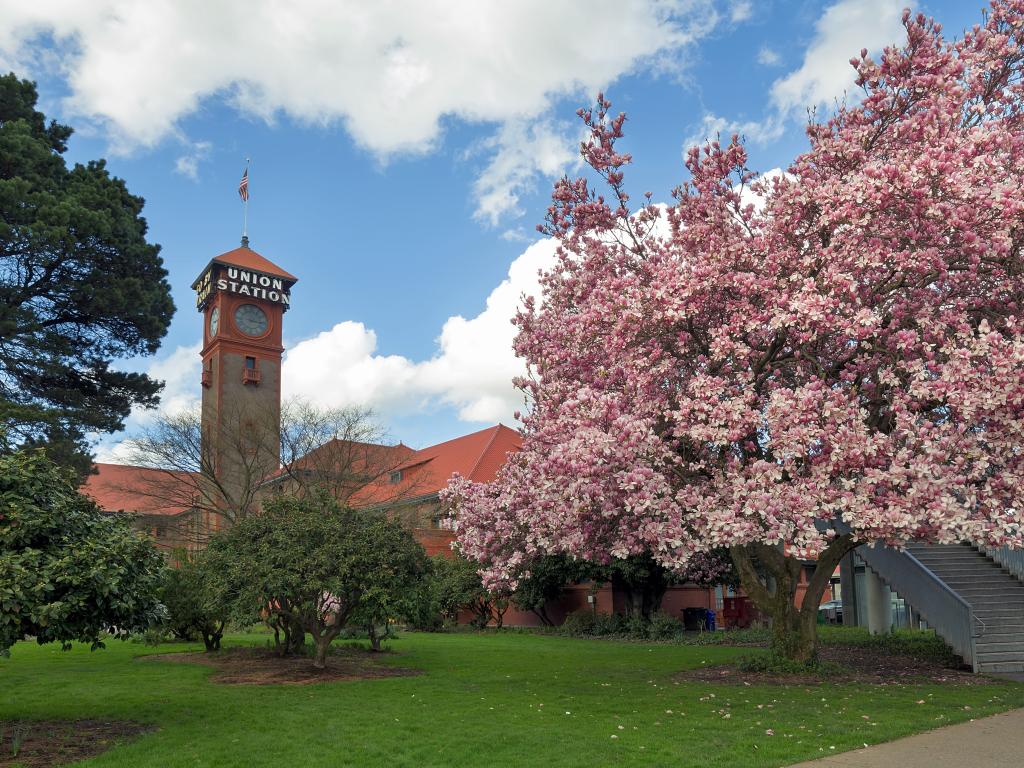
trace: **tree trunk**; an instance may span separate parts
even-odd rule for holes
[[[378,633],[374,624],[370,623],[367,627],[367,632],[371,647],[371,651],[378,652],[382,651],[381,643],[384,636],[386,636],[387,632],[386,627],[384,634]]]
[[[215,651],[220,649],[220,644],[223,634],[224,625],[222,621],[219,627],[208,627],[203,630],[203,638],[206,651]]]
[[[302,653],[305,643],[305,632],[296,619],[288,617],[284,617],[285,631],[285,655],[296,655]]]
[[[850,534],[836,537],[819,555],[800,606],[794,601],[802,566],[798,559],[785,555],[780,547],[757,544],[730,548],[730,554],[739,574],[743,590],[759,609],[769,616],[771,623],[771,653],[802,664],[814,663],[817,655],[817,616],[821,598],[837,565],[844,556],[857,545]],[[763,570],[767,577],[763,582],[758,568]]]
[[[546,604],[538,607],[531,608],[531,610],[540,620],[543,626],[554,626],[553,622],[548,615],[546,611]]]
[[[324,669],[326,666],[326,655],[331,641],[315,637],[315,651],[313,664],[316,669]]]
[[[491,610],[495,621],[495,629],[501,629],[503,625],[503,618],[509,606],[509,598],[493,598]]]

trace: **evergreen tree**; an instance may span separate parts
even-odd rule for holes
[[[47,119],[36,108],[36,85],[13,75],[0,76],[0,452],[8,452],[20,445],[45,445],[51,457],[84,473],[88,466],[86,433],[119,431],[133,406],[155,406],[161,384],[142,374],[112,370],[111,363],[118,358],[155,353],[175,311],[158,246],[146,242],[146,221],[140,216],[144,200],[129,193],[123,180],[110,176],[102,159],[69,168],[63,157],[72,128]]]

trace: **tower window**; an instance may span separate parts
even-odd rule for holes
[[[396,484],[402,481],[402,470],[398,470],[396,471],[392,471],[389,476],[389,482],[392,484]]]
[[[260,382],[261,378],[260,372],[256,366],[256,358],[247,356],[245,359],[245,366],[242,372],[242,380],[244,384],[251,384],[256,385]]]

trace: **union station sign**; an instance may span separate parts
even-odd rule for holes
[[[214,264],[194,284],[197,308],[201,309],[206,305],[214,290],[222,291],[281,304],[287,309],[290,305],[290,281],[233,266]]]

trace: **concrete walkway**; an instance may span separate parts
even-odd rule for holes
[[[942,728],[894,741],[798,764],[790,768],[941,768],[1014,768],[1024,765],[1024,708],[1001,714]]]

